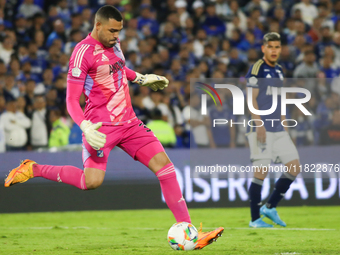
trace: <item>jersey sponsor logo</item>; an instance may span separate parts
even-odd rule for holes
[[[74,67],[72,70],[72,76],[75,77],[80,77],[81,73],[81,71],[78,67]]]
[[[101,157],[100,158],[104,157],[104,153],[103,150],[98,150],[97,153],[97,157]]]
[[[144,123],[143,126],[146,130],[146,132],[151,132],[151,131]]]
[[[104,62],[109,61],[109,59],[106,55],[102,54],[102,61]]]
[[[113,72],[117,73],[119,71],[123,69],[125,65],[125,61],[121,59],[120,60],[115,63],[116,64],[110,65],[110,75],[114,73]]]
[[[267,74],[266,78],[272,78],[270,74]]]
[[[264,69],[264,71],[269,72],[271,71],[268,69]]]
[[[272,86],[268,86],[266,91],[266,95],[273,95],[273,87]],[[280,96],[281,96],[281,88],[279,87],[275,87],[277,90],[277,95]]]

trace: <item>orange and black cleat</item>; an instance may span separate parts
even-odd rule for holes
[[[208,232],[202,232],[202,224],[201,222],[198,237],[197,246],[196,244],[195,250],[202,249],[206,246],[212,243],[218,239],[218,237],[222,236],[224,229],[223,227],[220,227],[212,231]]]
[[[34,161],[26,159],[27,160],[22,161],[20,165],[16,168],[13,169],[9,174],[5,180],[5,182],[4,186],[7,187],[19,183],[27,182],[26,181],[34,177],[33,172],[33,164],[37,164]]]

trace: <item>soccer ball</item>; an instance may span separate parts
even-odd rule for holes
[[[198,232],[194,225],[190,223],[184,222],[178,222],[180,223],[176,223],[169,229],[168,234],[168,242],[172,249],[177,250],[193,250],[196,246],[198,239]]]

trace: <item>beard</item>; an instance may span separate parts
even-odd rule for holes
[[[116,40],[114,43],[108,43],[108,46],[105,45],[106,47],[111,48],[115,46],[117,42]]]
[[[117,42],[117,40],[113,43],[112,43],[103,37],[101,33],[99,33],[98,36],[99,41],[107,48],[111,48],[115,46]]]

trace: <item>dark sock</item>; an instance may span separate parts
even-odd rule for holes
[[[266,205],[268,208],[273,208],[277,206],[277,205],[284,196],[291,184],[295,179],[296,177],[288,173],[283,173],[277,182],[276,181],[275,187],[272,194],[269,199]]]
[[[253,179],[248,192],[249,192],[250,204],[251,212],[251,216],[253,222],[259,218],[260,218],[260,214],[261,198],[261,193],[263,182],[264,181],[256,178],[253,178]]]

